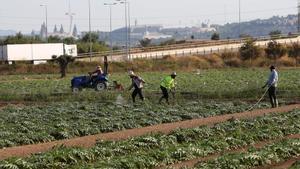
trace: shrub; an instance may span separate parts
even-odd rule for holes
[[[218,32],[217,34],[216,32],[212,34],[211,39],[212,40],[220,40],[220,36]]]
[[[221,58],[223,59],[225,65],[231,67],[240,67],[242,64],[242,62],[238,54],[239,53],[233,52],[226,52],[221,54]]]
[[[284,47],[286,46],[281,45],[281,44],[274,40],[273,40],[269,42],[266,49],[265,50],[266,56],[271,59],[276,61],[274,62],[276,63],[278,58],[280,58],[286,54],[287,52],[286,48]]]
[[[300,45],[297,43],[292,43],[292,45],[288,47],[288,56],[295,59],[295,63],[297,67],[297,65],[298,59],[300,55]]]
[[[215,54],[211,54],[213,55],[208,55],[203,57],[210,63],[212,67],[216,67],[219,68],[224,66],[224,63],[221,57]]]
[[[253,39],[248,39],[241,47],[239,51],[241,59],[243,60],[247,60],[251,59],[251,60],[256,58],[259,57],[261,52],[260,53],[260,49],[259,47],[255,45],[255,40]]]

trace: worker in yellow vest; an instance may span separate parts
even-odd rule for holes
[[[167,104],[169,104],[169,91],[173,89],[175,89],[175,79],[177,75],[176,72],[173,72],[172,74],[166,77],[161,81],[160,86],[163,96],[160,98],[159,103],[160,104],[163,99],[166,99]]]

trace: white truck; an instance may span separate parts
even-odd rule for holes
[[[0,61],[2,61],[6,62],[10,64],[14,62],[21,61],[31,61],[35,64],[45,63],[49,60],[51,60],[53,55],[59,56],[65,54],[75,57],[77,56],[77,45],[66,45],[62,43],[48,43],[46,44],[11,44],[3,46],[0,46]]]

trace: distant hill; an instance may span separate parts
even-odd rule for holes
[[[293,33],[297,32],[297,19],[298,21],[297,15],[289,15],[285,17],[273,16],[272,18],[266,19],[259,19],[241,23],[241,34],[244,34],[254,36],[264,36],[268,35],[271,31],[278,30],[279,30],[284,34],[288,34],[289,32],[293,32]],[[237,23],[230,23],[232,24],[220,25],[214,25],[214,26],[220,34],[221,38],[223,39],[228,37],[233,38],[237,38],[239,35],[239,24]]]

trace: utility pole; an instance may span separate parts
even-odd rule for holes
[[[241,0],[239,0],[239,38],[241,35]]]
[[[129,26],[128,31],[128,56],[130,60],[132,60],[131,55],[131,25],[130,10],[130,3],[128,0],[127,4],[128,2],[128,28]]]
[[[110,12],[110,31],[109,35],[110,39],[110,56],[112,60],[113,49],[112,36],[112,6],[116,5],[118,3],[104,3],[105,6],[109,6]]]
[[[88,0],[89,12],[89,48],[90,62],[92,61],[92,48],[91,33],[91,4],[90,0]]]
[[[297,29],[298,33],[297,31],[298,35],[300,32],[300,0],[298,0],[298,24]]]
[[[124,4],[125,8],[125,33],[126,39],[125,37],[126,41],[126,46],[125,44],[126,48],[126,56],[130,61],[129,46],[128,44],[130,43],[128,42],[129,40],[129,36],[128,21],[128,8],[127,10],[128,1],[126,0],[115,0],[121,3],[122,4]]]

